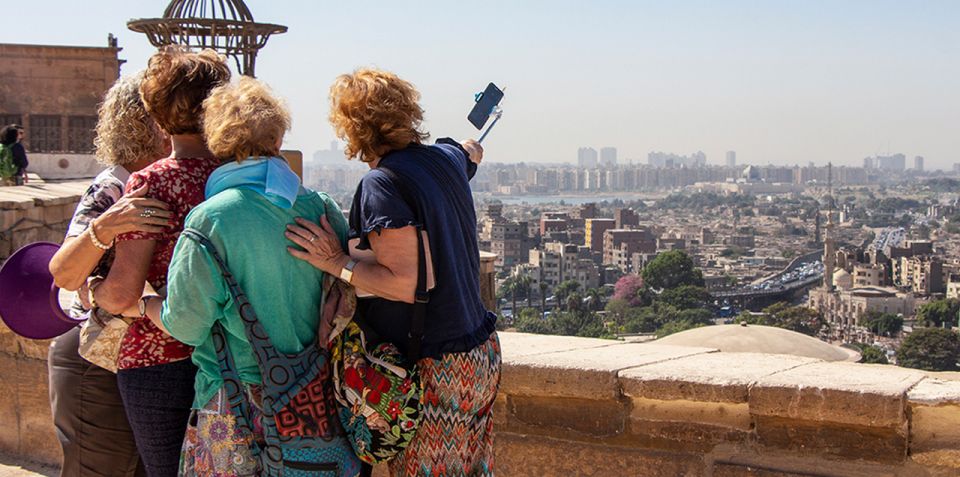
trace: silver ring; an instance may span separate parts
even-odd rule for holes
[[[318,238],[316,235],[312,235],[308,240],[310,243],[314,243]]]
[[[153,216],[157,213],[154,209],[150,208],[146,208],[140,215],[142,216],[140,217],[148,218]]]

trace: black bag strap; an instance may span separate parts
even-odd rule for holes
[[[386,166],[381,165],[377,167],[394,183],[404,200],[414,213],[417,223],[416,231],[418,246],[418,275],[407,347],[407,359],[410,364],[415,364],[421,357],[422,342],[424,333],[427,305],[430,300],[430,293],[427,287],[427,268],[425,246],[423,239],[423,233],[426,229],[426,223],[423,205],[414,196],[406,179]]]

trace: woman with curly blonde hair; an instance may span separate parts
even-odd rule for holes
[[[97,176],[82,197],[71,221],[62,246],[51,260],[50,269],[57,285],[65,290],[81,290],[70,311],[75,317],[88,316],[83,328],[119,318],[91,307],[85,285],[88,277],[106,275],[113,261],[114,249],[109,246],[118,234],[135,231],[150,232],[163,231],[169,224],[168,206],[162,202],[144,197],[147,190],[144,186],[123,196],[124,187],[131,173],[141,170],[169,152],[168,138],[148,115],[140,98],[139,91],[143,73],[121,78],[108,91],[100,108],[95,141],[96,157],[99,162],[109,167]],[[138,453],[117,385],[116,364],[98,361],[104,368],[82,358],[78,352],[81,329],[77,328],[57,338],[51,346],[48,359],[51,403],[57,434],[63,450],[61,476],[76,476],[93,472],[107,476],[131,476],[138,470]]]
[[[238,82],[215,89],[204,103],[204,132],[209,149],[224,163],[211,174],[205,189],[206,200],[189,214],[185,227],[208,238],[220,256],[227,257],[230,269],[248,299],[272,345],[283,354],[299,353],[317,339],[324,273],[286,254],[282,231],[297,216],[315,221],[328,216],[340,241],[346,242],[347,222],[337,203],[327,195],[301,187],[299,179],[279,153],[283,137],[291,125],[287,108],[262,82],[243,76]],[[263,415],[252,396],[267,395],[252,344],[248,340],[239,308],[209,250],[193,239],[179,240],[168,272],[168,297],[147,299],[146,314],[173,337],[194,347],[193,360],[199,369],[195,383],[194,414],[183,445],[180,476],[222,476],[247,475],[258,465],[250,446],[264,439],[263,425],[258,425]],[[246,435],[230,446],[224,446],[206,431],[213,426],[226,424],[225,435],[238,433],[224,382],[212,330],[218,322],[223,328],[234,369],[246,391],[255,436]],[[353,477],[359,470],[359,461],[340,463],[338,477]],[[343,455],[350,455],[348,442],[342,441]]]
[[[375,334],[416,360],[422,379],[424,408],[417,432],[408,447],[389,463],[392,475],[445,475],[484,476],[493,474],[492,407],[500,379],[500,350],[495,328],[496,316],[485,308],[480,298],[480,277],[475,211],[469,183],[484,153],[477,141],[459,143],[445,138],[430,146],[422,144],[429,135],[420,129],[424,113],[418,103],[420,96],[414,86],[391,73],[374,69],[361,69],[338,78],[330,89],[331,121],[339,137],[347,141],[346,156],[366,162],[371,169],[359,183],[350,212],[351,254],[345,253],[327,221],[299,219],[286,235],[301,248],[290,253],[323,271],[342,278],[375,297],[362,300],[357,315]],[[430,290],[427,296],[415,296],[419,273],[418,236],[425,231],[425,280]],[[411,325],[414,301],[428,300],[421,337]]]

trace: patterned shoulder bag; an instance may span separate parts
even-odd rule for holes
[[[394,343],[386,342],[371,346],[363,329],[353,318],[356,300],[353,287],[339,280],[334,280],[327,299],[330,306],[323,317],[324,321],[334,324],[330,347],[334,373],[335,395],[340,407],[340,418],[356,455],[367,464],[379,464],[388,461],[406,448],[414,437],[420,421],[423,389],[416,363],[420,357],[427,305],[429,301],[422,211],[412,197],[404,181],[393,171],[381,166],[381,170],[397,185],[407,204],[413,208],[421,225],[417,227],[418,249],[418,277],[414,303],[412,307],[411,329],[405,356]],[[331,305],[339,299],[351,302],[354,306],[340,307]],[[357,207],[356,198],[353,207]]]
[[[240,313],[246,336],[252,347],[262,376],[262,422],[264,443],[251,438],[251,453],[259,461],[260,475],[274,477],[305,475],[318,475],[344,477],[356,476],[360,471],[360,463],[352,451],[336,416],[336,407],[331,388],[330,365],[326,353],[317,339],[298,354],[285,354],[273,347],[251,304],[211,241],[200,232],[188,228],[183,231],[184,236],[195,241],[205,249],[218,266]],[[211,330],[226,394],[238,428],[248,435],[254,436],[250,397],[240,379],[222,326],[218,321]]]

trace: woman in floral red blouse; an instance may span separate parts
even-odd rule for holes
[[[127,192],[147,185],[149,197],[168,203],[172,215],[172,227],[163,233],[128,233],[117,237],[115,262],[107,277],[94,277],[89,284],[90,295],[95,304],[109,312],[138,317],[130,326],[121,346],[118,364],[118,384],[141,457],[150,477],[177,476],[180,449],[193,399],[193,386],[196,369],[189,359],[192,348],[168,336],[144,317],[139,305],[142,296],[165,288],[167,271],[175,244],[188,212],[204,200],[204,189],[207,178],[220,163],[207,148],[202,135],[202,102],[213,88],[229,82],[230,72],[223,59],[209,49],[195,54],[178,49],[165,49],[151,57],[140,91],[146,109],[171,138],[173,151],[171,155],[132,175],[126,185]]]

